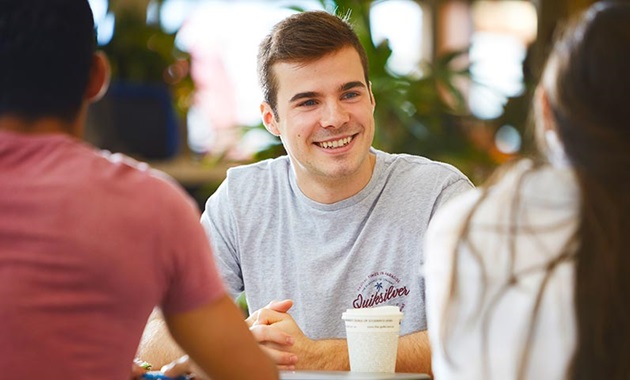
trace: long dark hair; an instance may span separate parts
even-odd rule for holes
[[[557,255],[541,269],[545,274],[534,304],[525,346],[519,366],[518,378],[524,377],[540,305],[548,280],[561,263],[573,261],[575,265],[574,303],[575,307],[577,344],[567,374],[569,379],[630,379],[630,259],[630,124],[630,52],[630,3],[603,1],[594,4],[584,13],[569,23],[557,37],[540,86],[547,96],[553,126],[563,146],[576,178],[580,193],[579,219],[574,235]],[[510,169],[502,168],[485,185],[476,206],[471,211],[461,232],[459,247],[464,247],[482,264],[481,256],[470,238],[470,223],[478,207],[488,195],[488,189]],[[453,304],[457,296],[457,274],[458,254],[454,254],[449,298],[446,308],[443,341],[448,333]],[[491,311],[506,290],[519,282],[513,273],[483,315],[483,339],[487,339]],[[518,233],[535,235],[536,231],[515,224],[507,227],[509,244],[513,244]],[[516,180],[518,187],[544,163],[539,160]],[[519,199],[516,195],[508,212],[515,218],[519,208]],[[511,245],[511,255],[515,256],[515,247]],[[480,285],[485,292],[485,282]]]
[[[555,118],[556,129],[578,178],[582,198],[577,236],[580,242],[576,254],[575,308],[577,321],[577,346],[571,366],[570,376],[574,379],[630,379],[630,268],[630,111],[628,92],[630,88],[630,4],[619,2],[601,2],[593,5],[582,17],[556,44],[553,54],[556,78],[551,77],[543,85],[549,88],[549,102]]]

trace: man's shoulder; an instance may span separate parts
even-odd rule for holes
[[[250,183],[253,181],[261,181],[267,178],[275,177],[279,175],[286,175],[290,167],[288,156],[280,156],[280,157],[262,160],[254,163],[241,165],[230,168],[227,170],[226,181],[229,183],[240,183],[244,181]]]
[[[139,194],[142,196],[136,198],[136,202],[154,202],[158,201],[164,206],[163,202],[178,203],[194,203],[192,199],[178,182],[166,173],[153,168],[145,162],[139,161],[124,154],[101,151],[98,154],[102,168],[102,176],[101,180],[109,182],[111,187],[118,187],[120,194],[131,193]]]
[[[107,151],[102,151],[98,153],[102,159],[102,164],[109,167],[112,171],[111,174],[115,180],[117,176],[120,178],[131,177],[129,179],[143,182],[145,181],[150,183],[147,184],[154,185],[159,183],[176,184],[175,180],[167,174],[153,168],[146,162],[140,161],[121,153],[111,153]]]
[[[450,183],[462,180],[470,182],[466,175],[454,166],[448,163],[434,160],[422,156],[403,153],[389,153],[378,151],[378,153],[381,156],[387,170],[392,170],[398,172],[403,172],[410,176],[430,177],[435,179],[439,178],[448,179]]]
[[[231,167],[227,170],[226,177],[222,184],[213,194],[210,198],[210,202],[220,207],[224,206],[228,203],[238,207],[253,206],[260,202],[264,202],[269,194],[277,194],[284,191],[289,188],[289,172],[291,170],[288,157],[282,155],[281,157],[263,160],[258,162]]]
[[[245,216],[236,220],[247,221],[251,220],[251,216],[261,212],[266,212],[274,208],[278,198],[290,190],[288,173],[291,169],[286,156],[276,158],[263,160],[255,163],[236,166],[227,170],[226,178],[219,187],[208,199],[205,206],[205,214],[215,219],[230,214]]]

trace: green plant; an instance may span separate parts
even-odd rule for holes
[[[115,20],[113,38],[101,48],[108,56],[112,70],[112,81],[117,82],[124,82],[138,84],[148,84],[168,87],[173,96],[175,107],[182,118],[189,108],[189,101],[194,89],[194,83],[189,73],[190,57],[188,53],[178,49],[175,43],[176,32],[168,33],[163,30],[159,23],[147,22],[146,18],[148,2],[144,6],[130,7],[118,6],[112,9],[110,4],[110,11],[114,12]],[[162,2],[158,1],[156,5],[159,11]]]
[[[249,316],[249,311],[247,303],[246,296],[245,292],[243,291],[236,297],[235,302],[246,318],[247,317]]]
[[[85,140],[103,149],[125,153],[141,160],[164,160],[171,159],[186,150],[187,127],[185,121],[194,89],[194,83],[189,71],[190,55],[176,47],[175,41],[176,33],[167,33],[162,28],[158,17],[153,17],[154,22],[147,19],[147,11],[150,4],[159,13],[162,0],[109,0],[107,12],[114,21],[112,38],[99,48],[106,53],[111,67],[111,84],[103,100],[90,107],[90,116]]]

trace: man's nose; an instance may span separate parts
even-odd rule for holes
[[[322,107],[322,111],[320,123],[323,128],[336,128],[341,126],[348,122],[350,118],[349,113],[345,108],[344,105],[337,101],[332,101],[327,103]]]

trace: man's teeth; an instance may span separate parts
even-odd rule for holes
[[[328,148],[326,149],[342,147],[348,144],[349,144],[352,139],[352,137],[347,137],[339,140],[323,142],[319,143],[319,146],[323,148]]]

